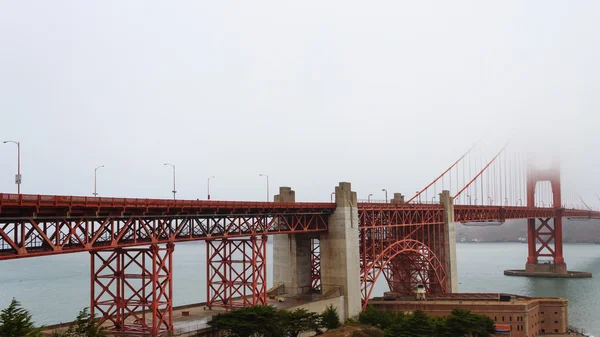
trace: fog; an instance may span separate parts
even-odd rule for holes
[[[600,2],[594,1],[403,1],[366,2],[362,1],[93,1],[0,1],[0,139],[21,141],[23,185],[22,194],[92,195],[94,167],[106,165],[97,171],[99,196],[172,198],[172,170],[163,163],[173,163],[177,169],[177,199],[205,199],[207,179],[210,175],[212,199],[265,200],[265,179],[258,174],[269,174],[270,194],[275,194],[278,186],[292,186],[299,201],[326,201],[339,181],[349,181],[364,200],[369,193],[383,200],[381,189],[408,194],[424,187],[481,138],[492,139],[488,159],[509,139],[517,139],[529,148],[561,153],[564,180],[597,206],[598,178],[600,60]],[[0,143],[0,193],[15,193],[16,145]]]

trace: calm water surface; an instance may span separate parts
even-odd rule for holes
[[[459,284],[460,292],[502,292],[533,296],[555,296],[564,297],[569,300],[569,320],[571,325],[584,328],[596,336],[600,334],[600,254],[600,245],[564,245],[565,256],[569,269],[592,272],[596,278],[586,279],[552,279],[509,277],[502,274],[504,269],[524,268],[528,245],[519,243],[466,243],[457,245]],[[0,262],[0,308],[6,308],[12,297],[16,297],[33,315],[38,324],[51,324],[73,320],[79,310],[89,305],[89,289],[90,255],[86,253],[80,253]],[[174,305],[182,305],[205,301],[206,248],[202,242],[177,244],[174,253]],[[381,295],[387,288],[385,283],[379,281],[373,295]],[[270,263],[267,270],[269,285],[271,285],[272,269]],[[269,259],[272,255],[272,244],[267,244]]]

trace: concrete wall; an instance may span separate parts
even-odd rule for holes
[[[350,183],[342,182],[335,189],[336,203],[336,211],[329,217],[328,226],[328,233],[321,236],[320,243],[321,265],[321,281],[324,294],[338,287],[342,288],[342,293],[346,299],[344,310],[344,316],[340,315],[342,321],[348,318],[359,314],[361,310],[359,237],[357,199],[356,193],[351,191]]]
[[[454,293],[458,292],[457,258],[456,255],[456,223],[454,217],[454,203],[449,191],[445,190],[439,194],[440,200],[444,207],[444,236],[443,238],[446,243],[445,248],[446,248],[445,255],[446,259],[445,263],[446,275],[446,291],[450,293]]]
[[[273,285],[283,283],[283,293],[291,296],[309,292],[311,283],[311,237],[308,235],[273,235]],[[274,197],[274,202],[295,202],[295,192],[289,187],[280,187],[279,194]]]

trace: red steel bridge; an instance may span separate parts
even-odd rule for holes
[[[329,219],[341,204],[333,203],[208,201],[204,200],[172,200],[9,194],[0,194],[0,260],[14,259],[80,252],[90,252],[90,307],[103,323],[111,323],[113,332],[156,335],[172,330],[173,252],[176,242],[205,241],[207,252],[207,306],[233,307],[266,303],[266,243],[270,235],[308,235],[311,239],[311,291],[321,291],[320,244],[328,238]],[[562,242],[562,218],[600,218],[600,213],[585,206],[576,206],[574,194],[562,193],[559,164],[555,162],[548,169],[533,169],[521,154],[509,154],[505,148],[487,160],[475,158],[471,149],[432,182],[407,201],[399,194],[384,202],[357,202],[361,289],[363,305],[369,300],[375,282],[383,275],[392,291],[411,293],[418,283],[424,284],[429,292],[453,292],[450,273],[452,254],[448,227],[455,222],[502,222],[512,219],[528,219],[528,244],[527,270],[535,271],[542,259],[548,259],[554,273],[566,273]]]

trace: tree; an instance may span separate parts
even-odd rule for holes
[[[224,313],[219,314],[207,323],[212,327],[221,330],[228,330],[229,336],[238,337],[260,336],[271,337],[282,336],[285,332],[281,316],[277,309],[271,306],[253,306],[239,309]]]
[[[391,326],[402,322],[404,317],[402,313],[390,311],[391,310],[380,311],[369,305],[366,309],[359,314],[359,323],[366,324],[374,326],[384,330]]]
[[[428,336],[433,336],[433,326],[432,321],[422,310],[417,310],[406,320],[404,326],[409,336],[417,336],[421,337]]]
[[[281,310],[280,315],[285,332],[287,337],[298,337],[303,332],[319,331],[322,326],[322,317],[318,314],[302,308],[292,311],[287,311]]]
[[[472,314],[470,310],[457,308],[452,310],[451,315],[446,320],[446,326],[450,337],[462,337],[466,335],[474,337],[488,337],[495,332],[494,323],[488,316]]]
[[[0,312],[0,337],[37,337],[41,336],[41,328],[36,328],[31,316],[27,310],[21,307],[21,305],[17,300],[13,298],[9,306]]]
[[[321,315],[323,322],[323,326],[328,329],[333,329],[337,328],[341,326],[341,324],[337,310],[333,305],[328,305],[326,309]]]
[[[98,326],[98,321],[95,316],[90,314],[87,307],[80,311],[75,321],[71,323],[71,324],[66,332],[62,334],[56,333],[53,334],[53,337],[106,337],[105,328]]]
[[[437,337],[450,337],[449,332],[447,327],[446,318],[442,317],[432,317],[431,320],[433,328],[433,335]]]

